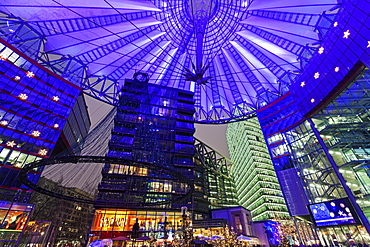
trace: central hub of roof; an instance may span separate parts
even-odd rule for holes
[[[211,19],[215,13],[218,5],[218,1],[216,0],[185,0],[185,4],[187,11],[188,14],[192,20],[193,21],[207,21]]]

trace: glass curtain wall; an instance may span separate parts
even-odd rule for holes
[[[324,150],[326,148],[333,158],[336,165],[343,176],[346,184],[350,189],[358,204],[369,221],[370,217],[370,199],[369,195],[370,177],[369,163],[370,127],[370,120],[368,110],[370,106],[369,90],[370,86],[370,74],[368,68],[362,73],[349,86],[328,105],[311,118],[324,143],[321,146],[308,120],[283,134],[287,142],[286,151],[291,153],[292,160],[303,183],[303,186],[310,204],[325,202],[348,197]],[[329,244],[340,243],[344,244],[359,243],[368,243],[370,239],[364,228],[358,225],[338,225],[319,229],[322,242]]]

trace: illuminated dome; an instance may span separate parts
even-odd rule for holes
[[[302,2],[294,0],[165,0],[55,0],[40,0],[36,1],[16,0],[3,0],[0,9],[2,17],[0,21],[1,36],[19,49],[74,83],[82,85],[86,93],[101,100],[112,104],[116,102],[118,92],[125,78],[132,78],[135,71],[142,71],[148,74],[152,83],[193,91],[195,93],[196,117],[197,122],[212,123],[227,122],[250,113],[287,92],[289,87],[303,68],[315,54],[320,46],[320,41],[333,21],[339,8],[336,0],[309,0]],[[28,32],[18,31],[27,27]]]

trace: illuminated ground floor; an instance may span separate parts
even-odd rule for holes
[[[139,210],[121,209],[98,209],[95,213],[90,234],[90,242],[99,239],[112,239],[121,236],[132,238],[135,223],[138,223],[137,238],[154,235],[152,236],[158,239],[168,237],[174,237],[181,238],[180,236],[183,230],[183,220],[184,218],[180,210],[176,211]]]

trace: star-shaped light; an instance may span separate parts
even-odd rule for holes
[[[40,131],[35,130],[35,131],[32,132],[32,135],[36,137],[39,137],[41,135]]]
[[[14,80],[15,79],[17,81],[19,81],[21,79],[20,76],[15,76]]]
[[[5,144],[8,146],[13,148],[16,144],[13,140],[11,141],[9,141]]]
[[[311,103],[314,103],[315,101],[315,99],[313,97],[311,100]]]
[[[60,98],[57,96],[53,96],[52,100],[57,102],[57,100],[58,102]]]
[[[333,26],[336,27],[338,26],[338,22],[334,22]]]
[[[349,30],[348,29],[345,33],[344,31],[344,34],[343,38],[349,39],[348,38],[350,34]]]
[[[302,81],[300,85],[302,87],[306,86],[305,85],[305,81]]]
[[[54,127],[55,128],[59,128],[59,124],[54,124],[53,128]]]
[[[339,67],[335,67],[335,72],[339,72],[340,68]]]
[[[0,53],[0,60],[1,60],[5,61],[7,58],[7,57],[4,53]]]
[[[46,149],[40,149],[38,152],[39,155],[43,156],[47,155],[47,151],[48,152]]]
[[[21,95],[20,93],[18,97],[23,100],[26,100],[28,98],[27,94],[23,93],[21,93]]]
[[[32,71],[28,71],[26,75],[27,75],[27,77],[31,78],[35,76],[35,75]]]
[[[368,48],[370,48],[370,41],[368,41],[367,49]]]
[[[320,47],[318,51],[319,54],[322,54],[324,51],[324,47]]]
[[[8,121],[6,120],[2,120],[1,122],[0,120],[0,125],[6,126],[7,124],[8,126]]]
[[[317,71],[314,75],[314,78],[317,79],[320,77],[320,73],[318,72]]]

